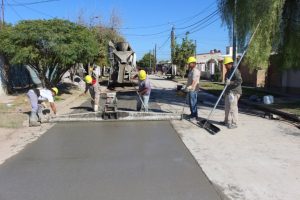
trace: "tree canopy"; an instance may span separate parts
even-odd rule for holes
[[[190,56],[194,56],[195,54],[195,45],[193,41],[188,38],[188,35],[186,35],[186,37],[182,39],[182,40],[181,44],[175,44],[174,57],[173,63],[177,65],[181,70],[181,71],[185,71],[185,68],[187,60]]]
[[[140,68],[143,68],[147,70],[145,71],[151,71],[155,65],[156,63],[155,59],[153,54],[150,53],[146,53],[143,57],[142,59],[137,62],[137,66]],[[150,62],[151,63],[151,67],[150,64]],[[150,61],[151,59],[151,62]]]
[[[92,29],[96,35],[97,40],[99,44],[99,54],[97,58],[96,63],[101,66],[107,66],[109,65],[108,56],[108,43],[109,41],[113,41],[115,43],[120,42],[124,42],[125,40],[116,30],[102,26],[96,26],[92,28]]]
[[[300,43],[295,41],[300,41],[300,23],[299,18],[300,6],[300,2],[296,0],[236,0],[236,10],[235,7],[235,0],[218,0],[219,9],[221,13],[221,17],[224,23],[228,26],[229,30],[232,30],[233,18],[235,14],[236,22],[235,21],[238,45],[240,49],[245,48],[247,41],[256,28],[258,24],[260,24],[256,34],[251,44],[246,56],[246,61],[253,70],[259,68],[266,69],[269,65],[269,59],[272,52],[278,54],[281,59],[281,68],[293,68],[300,67],[300,57],[299,53],[300,49]]]
[[[36,71],[43,84],[47,86],[53,85],[60,81],[62,75],[76,63],[84,63],[93,62],[97,57],[99,53],[99,45],[95,34],[87,28],[66,20],[54,19],[50,20],[29,20],[21,21],[14,26],[6,26],[0,33],[0,51],[5,57],[9,65],[10,64],[26,64]]]

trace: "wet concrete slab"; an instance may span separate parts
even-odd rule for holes
[[[105,200],[152,200],[156,199],[171,200],[213,200],[220,199],[214,188],[184,145],[172,127],[169,122],[107,122],[103,123],[72,123],[58,124],[19,154],[9,160],[0,167],[0,200],[81,200],[85,199],[94,200],[98,199]]]

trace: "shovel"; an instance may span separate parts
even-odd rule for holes
[[[220,101],[228,86],[227,84],[226,84],[223,90],[214,106],[214,107],[209,114],[206,120],[203,120],[199,122],[205,130],[206,129],[209,133],[214,134],[218,133],[220,130],[220,129],[211,123],[209,122]],[[234,67],[234,69],[230,77],[229,76],[229,80],[231,80],[235,73],[235,72],[238,68],[238,67],[243,59],[254,36],[255,35],[260,24],[260,21],[256,28],[249,41],[247,47],[244,51],[241,57],[238,62]]]

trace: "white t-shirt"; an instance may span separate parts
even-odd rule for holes
[[[47,89],[39,89],[40,93],[40,95],[38,99],[38,100],[43,101],[47,101],[51,103],[55,102],[54,101],[53,94],[52,96],[52,91]]]

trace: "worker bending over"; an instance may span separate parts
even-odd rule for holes
[[[138,82],[139,90],[138,88],[137,106],[137,111],[141,111],[143,105],[145,112],[148,112],[148,106],[151,90],[151,86],[150,81],[145,71],[146,70],[140,70],[138,73]]]
[[[41,123],[45,122],[43,110],[45,108],[43,104],[48,101],[52,110],[55,115],[57,111],[55,104],[54,103],[54,98],[58,93],[58,88],[54,87],[50,89],[37,89],[39,88],[34,89],[30,89],[27,94],[28,97],[30,101],[31,107],[31,112],[29,120],[29,126],[40,126],[40,122]]]
[[[97,79],[89,75],[88,75],[86,76],[85,76],[84,80],[86,84],[85,90],[83,94],[79,95],[81,96],[84,95],[89,91],[92,101],[91,99],[92,110],[93,108],[94,112],[97,112],[99,108],[99,102],[101,90],[100,89],[100,85],[97,80]]]

